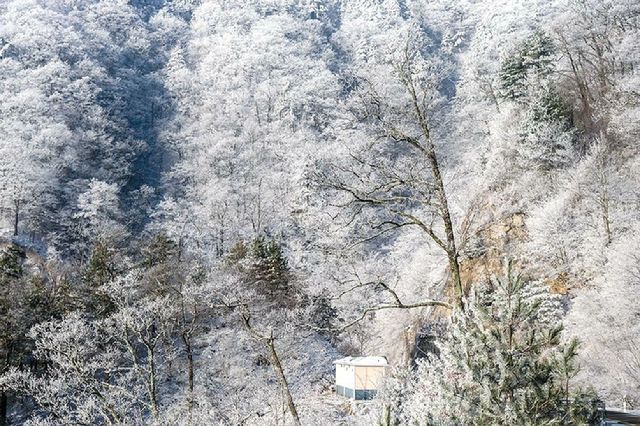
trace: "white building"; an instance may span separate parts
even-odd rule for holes
[[[386,357],[379,357],[372,356],[368,357],[347,357],[334,361],[336,368],[336,394],[344,396],[356,400],[368,400],[374,397],[389,366]]]

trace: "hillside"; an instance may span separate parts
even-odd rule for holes
[[[0,3],[0,254],[0,426],[19,424],[506,424],[579,424],[591,421],[591,401],[599,398],[611,406],[640,407],[640,87],[640,3],[635,0],[179,0],[5,0]],[[373,402],[357,406],[334,394],[334,360],[347,356],[386,356],[392,368]]]

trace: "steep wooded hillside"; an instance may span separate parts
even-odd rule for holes
[[[0,294],[0,424],[304,424],[520,424],[527,412],[539,423],[581,424],[592,420],[591,399],[599,397],[611,405],[640,404],[639,316],[640,272],[640,4],[635,0],[249,0],[9,0],[0,2]],[[349,355],[383,355],[394,366],[373,404],[352,408],[331,392],[334,359]]]

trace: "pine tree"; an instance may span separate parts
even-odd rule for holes
[[[495,425],[585,424],[592,421],[593,411],[589,392],[572,392],[569,381],[577,372],[575,361],[578,345],[575,340],[562,344],[562,326],[560,322],[562,308],[560,299],[550,295],[548,289],[514,274],[509,264],[504,279],[493,279],[484,286],[475,286],[467,300],[467,310],[455,312],[445,338],[439,342],[440,356],[432,355],[420,363],[418,378],[413,385],[410,401],[406,408],[408,418],[424,423]]]
[[[534,98],[531,103],[529,110],[530,120],[534,123],[557,123],[568,129],[572,123],[572,110],[570,105],[565,101],[557,90],[552,87],[544,87]]]
[[[555,49],[553,42],[549,36],[539,30],[525,40],[514,53],[505,58],[502,63],[499,75],[502,97],[509,100],[516,101],[521,101],[530,95],[531,87],[536,88],[542,79],[548,76],[553,70],[553,57],[555,53]]]
[[[516,100],[526,95],[526,77],[527,69],[522,58],[519,54],[508,57],[503,61],[499,75],[501,87],[501,94],[503,98],[511,100]]]
[[[122,259],[118,256],[118,252],[113,246],[106,242],[99,241],[95,246],[91,255],[83,269],[79,289],[79,293],[80,303],[84,310],[100,317],[111,313],[115,308],[113,301],[110,295],[104,291],[104,286],[113,280],[123,272],[125,268],[122,264]]]
[[[283,303],[289,304],[294,302],[295,292],[291,282],[291,272],[286,257],[280,244],[274,240],[268,239],[263,236],[257,236],[248,244],[241,240],[233,246],[227,258],[227,264],[238,271],[249,284],[258,292],[264,295],[269,299]]]
[[[143,248],[142,253],[144,259],[143,262],[143,266],[150,268],[166,263],[170,260],[178,256],[179,252],[179,246],[164,233],[156,235],[147,247]]]
[[[275,297],[288,297],[290,276],[288,264],[281,247],[278,243],[272,240],[268,240],[263,237],[258,237],[253,240],[251,248],[251,256],[248,273],[254,282],[258,290]]]

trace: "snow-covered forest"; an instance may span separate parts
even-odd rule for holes
[[[519,425],[595,423],[594,402],[640,407],[640,1],[627,0],[0,0],[0,425]],[[385,356],[391,366],[374,400],[356,404],[335,393],[333,360],[347,356]]]

